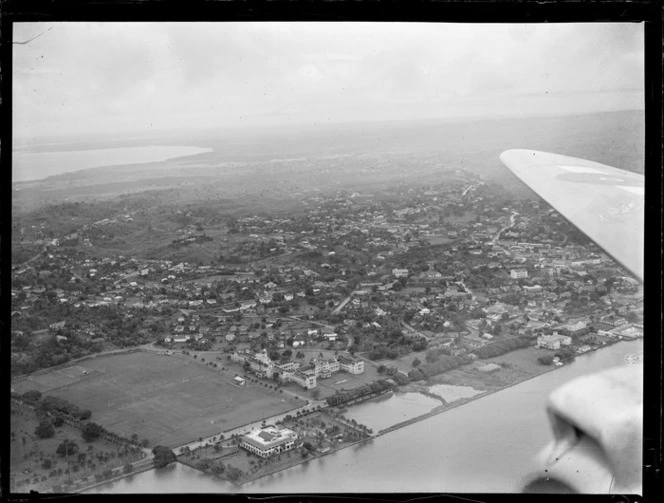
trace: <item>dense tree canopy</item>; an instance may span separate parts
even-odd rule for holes
[[[164,467],[173,462],[176,461],[176,456],[172,449],[165,446],[157,445],[152,450],[154,457],[154,461],[155,467],[159,468]]]
[[[43,439],[52,437],[55,433],[55,429],[52,423],[47,419],[43,419],[35,429],[35,433],[38,437]]]
[[[78,453],[79,449],[78,444],[72,440],[66,439],[57,447],[56,453],[62,457],[74,455]]]
[[[91,442],[95,440],[100,437],[105,430],[99,425],[95,423],[87,422],[83,427],[81,431],[83,439],[87,442]]]

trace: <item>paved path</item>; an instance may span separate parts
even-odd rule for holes
[[[494,237],[490,242],[490,244],[495,244],[496,242],[504,231],[514,226],[515,222],[515,216],[520,214],[512,210],[512,214],[510,217],[510,223],[509,225],[504,227],[498,231]]]
[[[342,310],[348,303],[352,298],[352,294],[351,294],[339,304],[339,306],[333,310],[331,314],[336,314]]]
[[[260,420],[238,427],[228,430],[220,432],[216,434],[205,438],[201,441],[195,441],[177,447],[173,449],[176,454],[180,455],[185,447],[189,447],[190,451],[203,446],[209,443],[213,445],[219,435],[223,435],[226,441],[234,435],[243,435],[253,430],[261,428],[263,424],[274,424],[278,421],[282,421],[287,415],[294,416],[300,411],[312,411],[318,408],[318,405],[327,406],[326,401],[322,400],[310,401],[304,406]]]
[[[408,330],[411,332],[415,333],[423,338],[428,341],[430,340],[430,338],[418,331],[404,321],[402,319],[402,326],[403,326]]]
[[[462,197],[466,195],[467,192],[475,187],[475,185],[471,185],[465,189],[462,194]]]

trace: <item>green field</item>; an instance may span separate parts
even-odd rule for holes
[[[141,438],[147,438],[152,445],[158,444],[176,446],[204,437],[220,433],[238,426],[293,409],[299,405],[284,395],[257,387],[239,387],[232,383],[233,375],[220,372],[191,359],[176,355],[170,356],[147,352],[136,352],[88,359],[73,366],[32,376],[11,384],[15,391],[21,393],[34,388],[45,394],[60,397],[92,411],[91,420],[118,434],[128,437],[135,433]]]

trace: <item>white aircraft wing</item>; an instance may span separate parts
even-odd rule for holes
[[[639,279],[643,282],[644,226],[644,176],[590,161],[561,155],[531,150],[514,149],[503,152],[499,158],[512,172],[567,219]]]
[[[629,368],[624,367],[577,378],[557,389],[549,398],[547,408],[555,439],[542,453],[525,487],[524,492],[641,493],[641,476],[643,393],[642,389],[643,369],[642,364]],[[644,177],[598,163],[566,156],[530,150],[508,150],[499,156],[511,171],[573,224],[643,282],[644,222]]]

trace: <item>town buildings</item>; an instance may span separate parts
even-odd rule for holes
[[[246,363],[253,372],[260,377],[267,378],[277,378],[284,383],[293,382],[306,389],[312,389],[316,387],[318,378],[326,379],[338,371],[343,371],[355,374],[362,374],[364,370],[364,361],[342,356],[325,359],[315,359],[305,367],[301,367],[299,363],[291,361],[285,362],[274,362],[269,358],[266,349],[256,354],[235,352],[231,357],[232,361]]]

